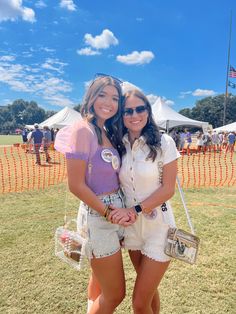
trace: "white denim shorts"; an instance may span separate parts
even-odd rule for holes
[[[164,253],[164,249],[167,242],[167,233],[170,226],[175,226],[175,223],[173,213],[171,206],[169,202],[166,202],[167,206],[163,211],[160,206],[154,210],[154,214],[152,217],[141,214],[138,216],[136,221],[133,225],[126,227],[125,231],[124,248],[133,251],[139,250],[144,255],[156,261],[161,262],[167,262],[171,258]]]
[[[87,243],[85,248],[86,256],[90,259],[94,257],[100,258],[112,255],[119,251],[121,247],[120,242],[124,237],[124,227],[109,222],[95,210],[91,208],[87,205],[81,201],[80,205],[77,220],[77,229],[81,232],[86,233],[87,237]],[[98,197],[107,205],[112,204],[117,207],[120,208],[124,207],[123,199],[122,195],[120,191],[119,192],[103,196]]]

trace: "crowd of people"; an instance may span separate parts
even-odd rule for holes
[[[218,152],[222,151],[229,152],[234,152],[234,148],[236,140],[236,132],[230,131],[232,132],[221,132],[217,133],[216,131],[208,131],[206,132],[198,131],[194,134],[191,134],[188,129],[183,130],[185,131],[180,132],[173,130],[170,133],[170,135],[174,140],[179,151],[183,151],[185,149],[188,154],[195,148],[196,153],[204,152],[202,153],[211,152]]]
[[[38,125],[39,124],[35,123],[33,128],[26,128],[28,127],[23,128],[22,133],[21,131],[22,139],[22,140],[25,145],[25,149],[26,153],[31,152],[35,153],[36,159],[35,165],[41,165],[40,149],[43,148],[43,153],[44,151],[45,155],[46,164],[50,164],[51,158],[49,154],[49,149],[51,145],[55,141],[56,135],[59,130],[58,128],[54,130],[54,128],[51,128],[51,130],[48,126],[44,126],[41,130]]]

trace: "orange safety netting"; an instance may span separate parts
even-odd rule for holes
[[[63,155],[54,150],[48,150],[51,158],[50,163],[46,163],[46,155],[42,150],[40,153],[41,165],[35,164],[36,158],[32,146],[26,153],[26,147],[22,145],[18,147],[0,147],[0,193],[17,192],[29,191],[30,190],[44,189],[52,185],[58,184],[66,180],[66,162]],[[235,186],[236,182],[236,154],[233,152],[213,152],[186,154],[182,155],[178,162],[178,171],[180,180],[183,187],[199,188],[204,187]]]

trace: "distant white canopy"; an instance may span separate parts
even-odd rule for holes
[[[191,119],[182,115],[178,113],[162,101],[160,96],[152,106],[152,110],[154,118],[158,126],[164,129],[168,130],[174,127],[181,126],[186,126],[205,127],[205,129],[208,125],[208,122],[204,122],[196,120]]]
[[[229,124],[213,129],[215,130],[213,131],[220,132],[229,132],[231,131],[236,132],[236,122],[234,122]]]
[[[61,110],[46,120],[40,123],[39,126],[40,127],[47,126],[50,128],[59,128],[59,129],[65,126],[70,125],[77,121],[82,119],[81,114],[72,108],[66,107]]]

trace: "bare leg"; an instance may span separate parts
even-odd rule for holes
[[[129,251],[130,258],[132,262],[137,274],[138,274],[140,266],[141,266],[142,258],[143,256],[140,251]],[[153,297],[151,303],[151,307],[153,312],[152,312],[153,314],[158,313],[159,313],[160,303],[159,294],[157,289],[156,291],[154,291]]]
[[[131,251],[130,256],[136,270],[137,274],[133,295],[133,308],[135,314],[158,314],[160,311],[160,302],[159,295],[157,289],[160,282],[164,274],[168,267],[169,262],[157,262],[143,255],[142,255],[140,251]]]
[[[91,261],[91,265],[94,273],[101,287],[101,293],[95,301],[89,313],[90,314],[110,314],[114,313],[115,309],[122,301],[125,296],[125,281],[121,250],[113,255],[103,258],[93,258]]]
[[[98,281],[94,273],[92,271],[92,274],[91,274],[88,286],[88,299],[94,301],[98,298],[97,297],[101,294],[101,289]]]

